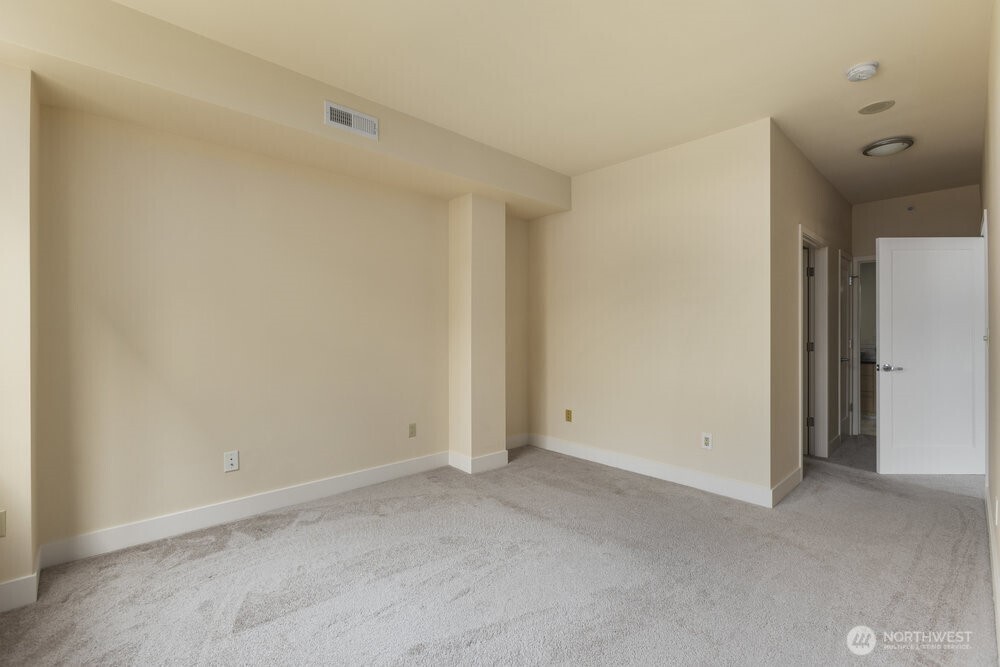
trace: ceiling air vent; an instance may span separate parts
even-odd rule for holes
[[[372,139],[378,140],[378,119],[326,100],[325,105],[325,124],[342,128]]]

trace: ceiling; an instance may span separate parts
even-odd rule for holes
[[[986,73],[992,0],[839,0],[832,2],[793,0],[622,0],[613,3],[588,0],[368,0],[360,2],[317,0],[117,0],[125,5],[206,37],[565,174],[575,175],[770,116],[847,199],[856,203],[979,182],[986,109]],[[910,151],[888,158],[864,158],[859,152],[864,143],[893,134],[912,134],[918,142]],[[851,64],[874,59],[882,63],[878,76],[866,82],[848,83],[843,73]],[[873,116],[858,115],[859,107],[886,98],[897,100],[892,110]]]

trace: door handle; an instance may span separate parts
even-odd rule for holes
[[[902,371],[904,367],[898,366],[894,366],[890,364],[883,364],[882,370],[886,372],[897,371]]]
[[[840,357],[840,362],[846,362],[850,361],[850,358],[848,357]]]

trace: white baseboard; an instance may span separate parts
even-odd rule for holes
[[[774,507],[784,499],[803,479],[803,471],[801,467],[792,472],[776,485],[772,489],[772,493],[771,506]]]
[[[448,464],[451,466],[470,474],[476,474],[492,470],[506,466],[508,462],[508,455],[506,450],[505,450],[473,458],[457,452],[448,452]]]
[[[448,453],[441,452],[416,458],[375,467],[205,506],[195,508],[80,535],[44,545],[41,550],[41,564],[42,568],[121,549],[253,516],[258,514],[442,467],[448,465]]]
[[[997,636],[1000,637],[1000,554],[998,554],[997,533],[996,525],[997,521],[994,511],[993,495],[988,483],[985,488],[986,515],[988,528],[988,535],[994,607]],[[998,660],[1000,660],[1000,645],[998,645]]]
[[[508,436],[506,444],[508,450],[519,448],[530,444],[531,435],[525,433],[509,436]]]
[[[35,558],[33,573],[26,576],[0,583],[0,613],[31,604],[37,600],[37,596],[40,568],[40,552]]]
[[[0,583],[0,612],[11,610],[33,603],[37,600],[38,572],[19,578]]]
[[[773,506],[773,492],[770,488],[651,460],[639,457],[562,440],[548,436],[531,435],[531,443],[536,447],[605,465],[680,484],[715,494],[769,508]]]

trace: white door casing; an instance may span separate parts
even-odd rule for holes
[[[985,470],[986,428],[986,356],[985,251],[982,237],[961,238],[889,238],[877,240],[877,348],[878,352],[877,397],[879,408],[877,450],[879,473],[926,474],[983,474]]]
[[[803,371],[801,396],[802,400],[802,449],[803,455],[809,455],[813,453],[814,425],[811,420],[813,416],[813,384],[814,372],[812,363],[813,353],[810,349],[814,340],[812,323],[813,319],[812,306],[813,302],[812,291],[813,278],[809,275],[812,268],[811,248],[803,247],[801,276],[802,284],[802,297],[801,308],[802,312],[801,335],[802,373]]]

